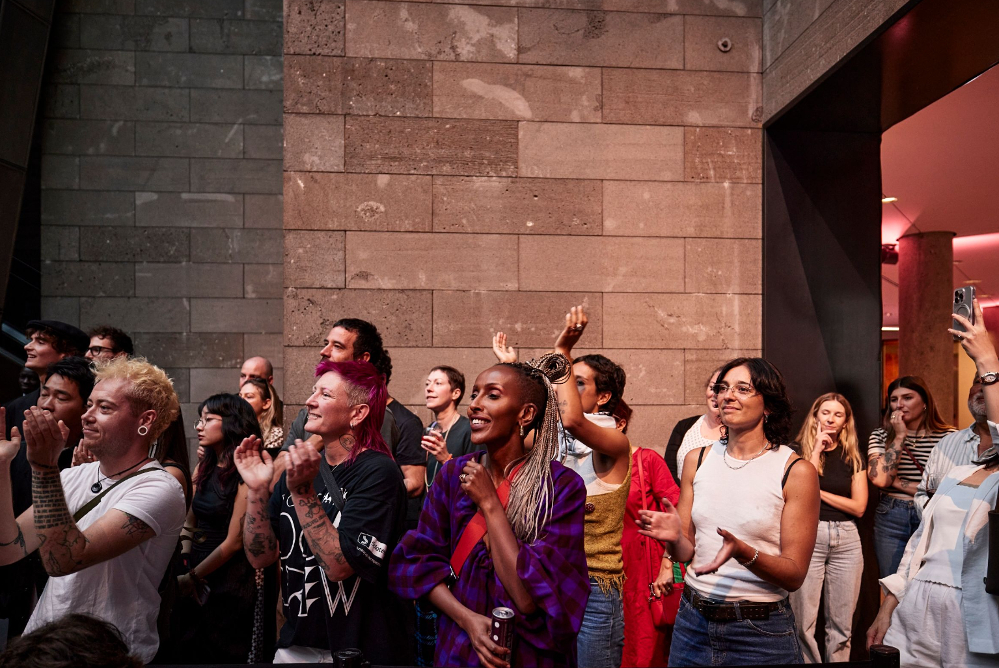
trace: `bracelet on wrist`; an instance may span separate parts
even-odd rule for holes
[[[759,554],[759,550],[760,549],[756,548],[753,557],[749,561],[744,563],[740,562],[740,564],[746,568],[750,567],[757,561]]]

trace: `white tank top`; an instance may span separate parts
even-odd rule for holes
[[[724,446],[716,441],[704,453],[703,460],[693,479],[693,499],[691,518],[695,528],[695,550],[692,562],[686,573],[685,582],[702,597],[730,601],[772,602],[784,599],[788,592],[759,578],[734,559],[730,559],[714,573],[698,576],[693,571],[711,562],[724,543],[717,531],[720,526],[764,554],[780,555],[780,525],[784,504],[782,481],[785,466],[794,451],[786,446],[767,451],[749,463],[729,458],[730,465],[743,468],[734,471],[723,460]]]

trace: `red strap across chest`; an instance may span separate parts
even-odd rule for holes
[[[486,521],[480,509],[472,518],[466,526],[453,553],[450,561],[451,567],[456,577],[460,576],[461,571],[471,552],[488,531]],[[510,493],[510,481],[519,471],[523,465],[522,461],[512,471],[509,477],[495,489],[504,511],[507,507]]]

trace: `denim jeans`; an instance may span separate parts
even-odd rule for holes
[[[706,666],[800,664],[803,660],[797,638],[793,612],[785,601],[765,620],[737,620],[722,622],[710,622],[683,597],[674,627],[668,666]]]
[[[876,509],[874,520],[874,544],[879,567],[879,573],[882,578],[897,572],[906,545],[909,539],[919,526],[920,520],[913,501],[898,499],[882,494]]]
[[[620,668],[624,643],[624,624],[622,594],[617,589],[611,588],[605,592],[591,579],[590,584],[591,590],[577,640],[578,668]]]
[[[804,583],[798,590],[790,594],[790,600],[797,624],[800,643],[806,663],[837,662],[849,661],[850,656],[853,616],[859,595],[863,570],[863,560],[860,537],[855,523],[851,521],[819,521],[816,542]],[[820,599],[824,599],[825,631],[825,660],[819,650],[815,637],[816,624]]]

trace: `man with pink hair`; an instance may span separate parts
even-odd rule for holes
[[[235,453],[236,466],[249,489],[243,543],[248,559],[255,568],[266,568],[280,558],[285,623],[280,635],[274,663],[306,663],[332,661],[332,653],[345,648],[359,648],[370,663],[382,665],[412,665],[408,644],[387,641],[403,627],[405,607],[386,585],[389,558],[404,529],[407,496],[403,477],[379,431],[388,398],[383,375],[369,361],[322,361],[316,369],[316,383],[306,405],[306,430],[322,439],[323,453],[299,439],[288,448],[287,467],[271,494],[267,491],[274,474],[274,463],[255,436],[245,440]]]

